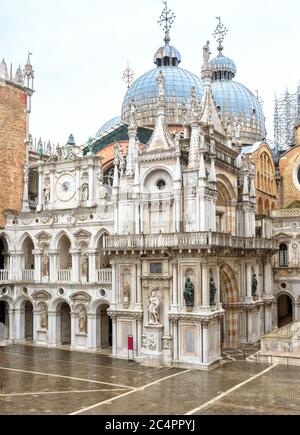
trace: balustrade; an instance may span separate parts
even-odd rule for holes
[[[99,284],[111,284],[112,282],[112,269],[99,269],[101,270],[97,270],[97,279]]]
[[[71,282],[71,269],[67,269],[69,270],[58,270],[57,272],[58,278],[58,282]]]
[[[9,271],[7,270],[0,270],[0,282],[5,282],[9,281]]]
[[[34,274],[36,272],[32,269],[28,270],[23,270],[22,273],[22,280],[28,282],[33,282],[34,280]]]

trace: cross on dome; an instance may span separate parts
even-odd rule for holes
[[[158,23],[162,26],[165,33],[165,39],[164,39],[166,44],[169,44],[170,40],[169,32],[174,22],[176,17],[174,13],[171,9],[168,9],[168,6],[167,1],[163,1],[164,7]]]
[[[216,17],[219,23],[214,31],[213,35],[216,40],[219,44],[218,49],[220,53],[220,55],[223,50],[223,46],[222,45],[226,36],[228,32],[228,30],[222,22],[221,17]]]

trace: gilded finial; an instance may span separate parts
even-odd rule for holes
[[[222,22],[221,17],[216,17],[217,21],[218,19],[218,24],[215,30],[214,31],[213,35],[216,40],[219,44],[218,49],[221,56],[221,54],[223,50],[223,45],[222,45],[226,36],[228,32],[228,30],[224,25]]]
[[[162,26],[165,33],[165,38],[164,38],[166,45],[168,45],[170,41],[169,31],[171,29],[176,17],[172,10],[167,8],[169,7],[168,6],[167,1],[163,1],[164,7],[158,23]]]

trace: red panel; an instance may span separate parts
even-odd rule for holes
[[[133,351],[134,350],[133,341],[133,336],[128,336],[128,349],[129,351]]]

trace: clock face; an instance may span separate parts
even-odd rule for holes
[[[57,182],[56,187],[56,192],[58,199],[64,202],[71,200],[74,197],[75,193],[75,181],[72,175],[68,174],[65,174],[60,177]]]

